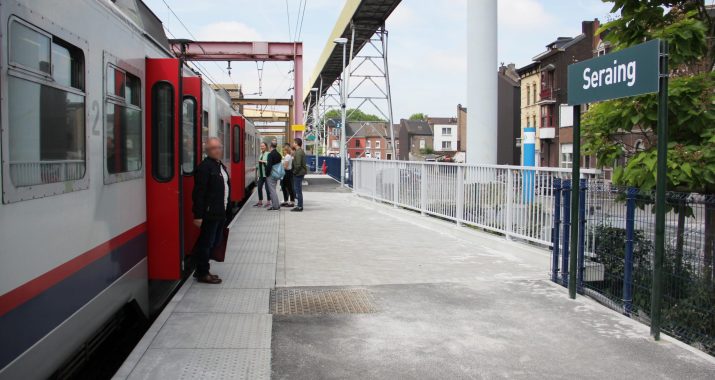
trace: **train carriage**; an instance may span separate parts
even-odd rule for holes
[[[190,272],[186,259],[199,232],[191,223],[191,196],[194,169],[202,157],[202,143],[211,135],[223,139],[236,202],[245,198],[255,179],[255,157],[258,139],[255,128],[233,109],[228,94],[215,91],[171,52],[160,21],[141,1],[79,0],[52,2],[40,0],[0,1],[0,121],[3,127],[0,136],[2,201],[0,205],[0,341],[0,378],[46,378],[72,356],[78,348],[128,304],[134,304],[148,317],[169,294],[150,299],[149,285],[171,289]]]

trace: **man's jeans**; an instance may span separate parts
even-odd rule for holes
[[[304,178],[304,174],[300,176],[295,176],[293,177],[294,187],[295,196],[297,201],[297,207],[302,208],[303,208],[303,202],[302,183]]]
[[[194,262],[196,267],[195,272],[195,277],[201,277],[207,275],[209,272],[210,266],[209,262],[211,250],[220,243],[223,233],[224,220],[203,220],[200,231],[200,234],[196,244],[196,248],[193,254],[194,256]]]

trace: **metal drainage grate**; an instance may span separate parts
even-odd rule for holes
[[[281,315],[349,314],[373,313],[378,311],[371,294],[365,289],[320,289],[298,288],[280,288],[271,290],[270,297],[270,309],[272,314]]]

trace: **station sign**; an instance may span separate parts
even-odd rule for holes
[[[568,105],[576,105],[605,100],[659,92],[659,74],[660,40],[652,40],[641,44],[609,54],[569,65],[568,70]]]

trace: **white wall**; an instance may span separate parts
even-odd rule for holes
[[[438,124],[433,125],[434,137],[434,151],[456,151],[457,146],[458,125]],[[451,148],[442,149],[442,145],[443,141],[447,141],[451,142]],[[449,128],[452,132],[449,134],[443,134],[442,132],[443,128]]]

